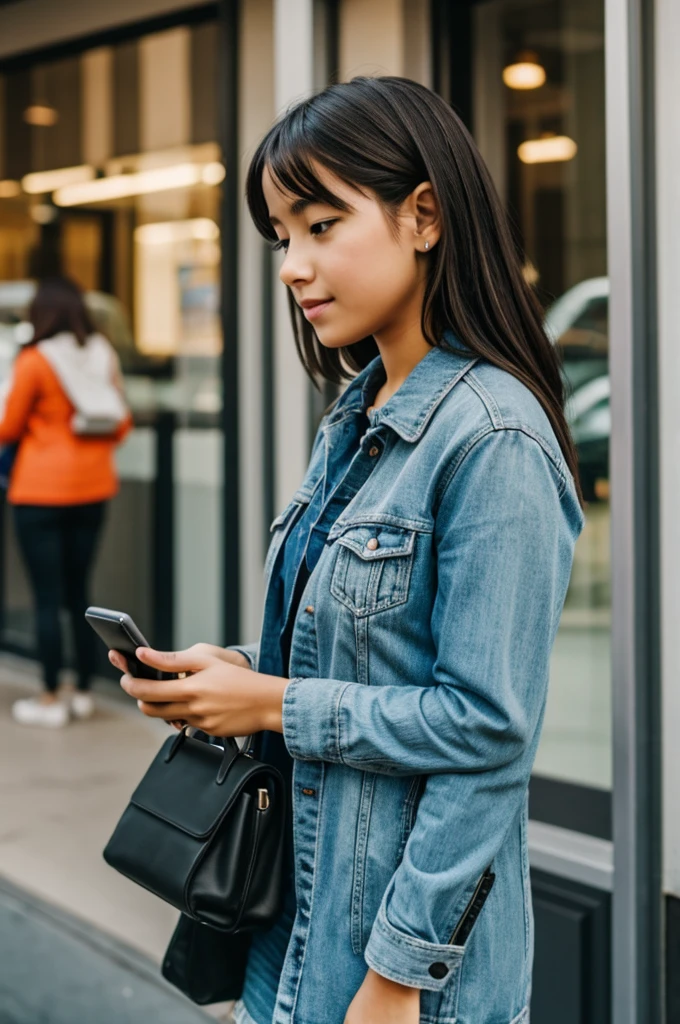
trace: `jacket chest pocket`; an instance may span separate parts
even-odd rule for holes
[[[407,601],[413,565],[416,531],[377,524],[367,524],[350,527],[337,540],[338,553],[331,582],[331,594],[358,616],[365,616],[393,608]]]

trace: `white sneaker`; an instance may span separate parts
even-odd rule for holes
[[[27,698],[15,702],[12,706],[12,717],[17,723],[30,726],[40,726],[50,728],[61,728],[67,725],[69,718],[69,709],[61,700],[45,705],[35,698]]]
[[[70,710],[74,717],[78,719],[83,720],[91,718],[94,712],[95,706],[92,696],[86,692],[77,692],[72,695],[70,702]]]

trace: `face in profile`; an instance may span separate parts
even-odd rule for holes
[[[408,201],[391,217],[377,198],[354,189],[324,169],[316,167],[319,180],[347,207],[343,210],[321,202],[309,202],[281,189],[269,170],[264,170],[262,184],[271,222],[279,240],[276,246],[286,253],[280,269],[280,279],[287,285],[313,327],[322,345],[329,348],[344,347],[372,335],[378,338],[401,328],[413,319],[412,308],[416,305],[419,311],[425,271],[418,259],[414,239],[415,220]]]

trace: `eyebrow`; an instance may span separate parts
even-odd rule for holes
[[[313,200],[301,197],[293,201],[290,207],[290,213],[294,216],[301,214],[307,207],[314,204],[314,202],[319,202]],[[269,221],[274,225],[280,225],[281,223],[277,217],[270,216]]]

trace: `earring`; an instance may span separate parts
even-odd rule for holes
[[[424,246],[425,250],[428,250],[430,245],[429,241],[426,241]]]

